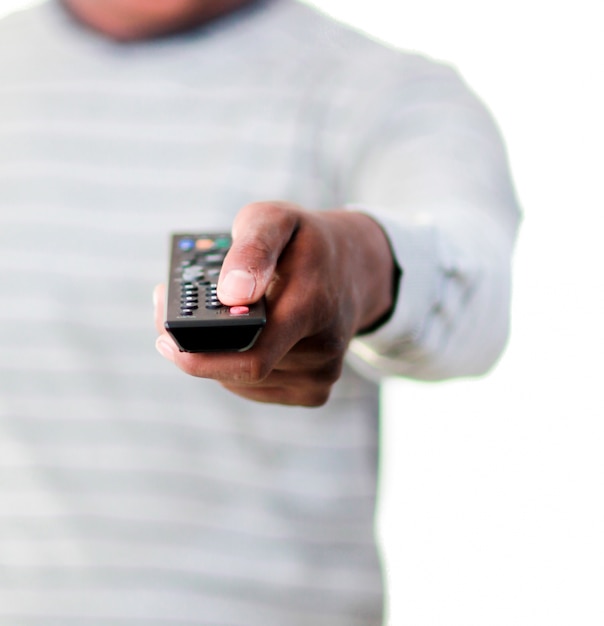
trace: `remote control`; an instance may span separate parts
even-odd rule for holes
[[[166,304],[165,328],[172,336],[181,351],[188,352],[207,352],[244,351],[252,347],[266,322],[264,300],[245,306],[228,307],[222,304],[217,297],[217,283],[223,261],[231,245],[231,236],[225,233],[198,233],[194,234],[173,234],[171,240],[171,255]]]

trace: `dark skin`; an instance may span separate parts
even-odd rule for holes
[[[394,306],[392,288],[395,265],[386,236],[377,222],[363,213],[342,210],[312,211],[287,202],[268,201],[242,207],[232,224],[233,244],[225,260],[218,285],[218,297],[228,306],[251,304],[266,295],[268,323],[253,348],[245,353],[192,354],[179,352],[163,325],[164,286],[157,287],[155,317],[159,336],[155,345],[160,353],[189,375],[216,380],[233,393],[255,401],[288,405],[319,406],[327,402],[333,385],[340,377],[346,351],[352,338],[386,314]],[[242,6],[251,0],[63,0],[67,8],[90,27],[116,40],[126,41],[163,35],[198,25]]]
[[[319,406],[327,402],[332,387],[341,374],[344,357],[350,340],[361,330],[371,325],[391,308],[394,265],[387,239],[376,222],[364,214],[345,211],[312,212],[284,202],[263,202],[246,206],[238,213],[233,226],[233,244],[225,260],[218,285],[218,296],[227,305],[249,304],[265,294],[267,299],[267,325],[253,348],[245,353],[205,354],[180,353],[163,327],[163,286],[156,291],[156,325],[160,335],[156,345],[161,354],[190,375],[217,380],[233,393],[257,401],[292,405]]]

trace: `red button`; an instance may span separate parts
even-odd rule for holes
[[[230,308],[229,313],[232,315],[236,316],[245,315],[249,314],[249,307],[247,306],[234,306]]]

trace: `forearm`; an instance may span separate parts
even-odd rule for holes
[[[425,380],[431,380],[483,374],[496,362],[506,343],[509,328],[511,257],[514,239],[511,233],[487,216],[471,209],[449,213],[448,218],[407,220],[389,218],[387,214],[378,215],[387,231],[403,272],[397,303],[390,321],[370,335],[356,339],[351,346],[351,361],[362,360],[366,369],[373,370],[373,375],[400,375]]]

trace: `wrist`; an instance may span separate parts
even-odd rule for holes
[[[346,210],[334,210],[327,214],[338,222],[343,245],[340,252],[342,263],[346,263],[350,270],[349,276],[352,286],[352,298],[356,308],[354,335],[369,333],[383,325],[390,317],[395,307],[401,271],[396,261],[388,238],[382,226],[374,219],[365,213]]]

